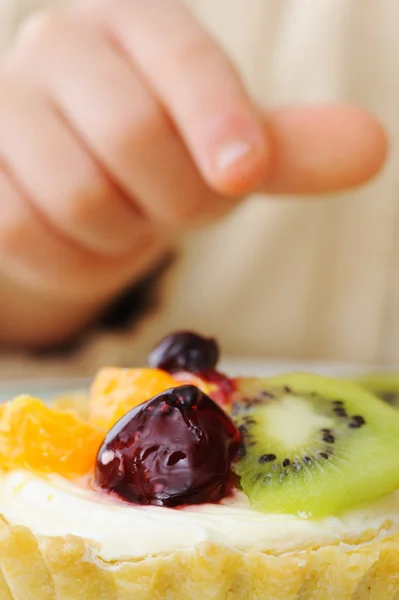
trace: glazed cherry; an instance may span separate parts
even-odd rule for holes
[[[217,342],[212,338],[206,338],[191,332],[178,332],[164,338],[155,348],[151,353],[149,357],[149,367],[162,369],[171,373],[179,371],[185,371],[193,373],[197,373],[206,370],[214,370],[219,359],[219,348]]]
[[[130,411],[111,429],[98,453],[96,471],[96,483],[105,490],[116,493],[127,501],[146,505],[150,504],[173,507],[186,504],[217,502],[228,492],[231,464],[238,456],[241,443],[241,435],[227,414],[212,400],[195,386],[185,385],[167,391]]]

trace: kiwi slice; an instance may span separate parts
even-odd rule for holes
[[[370,392],[374,394],[387,403],[399,410],[399,373],[374,373],[361,377],[357,382]]]
[[[232,407],[232,414],[243,435],[241,456],[235,467],[236,474],[241,478],[241,485],[255,509],[266,512],[290,513],[316,517],[337,514],[350,507],[380,497],[399,488],[399,413],[355,383],[330,379],[315,375],[303,374],[292,374],[269,379],[240,379],[237,383],[237,400]]]

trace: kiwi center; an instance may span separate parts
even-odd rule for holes
[[[312,404],[302,397],[287,394],[282,397],[279,402],[272,403],[268,406],[267,413],[267,419],[264,423],[265,432],[265,436],[270,439],[276,439],[288,450],[294,450],[297,448],[305,446],[317,431],[330,428],[333,424],[333,419],[329,416],[316,413]]]

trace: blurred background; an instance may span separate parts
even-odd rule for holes
[[[145,363],[149,349],[168,332],[187,328],[218,338],[229,369],[257,371],[305,361],[340,364],[345,369],[395,367],[399,357],[399,180],[398,157],[399,123],[399,2],[392,0],[193,0],[189,3],[194,13],[231,56],[256,100],[265,107],[338,102],[349,102],[371,110],[384,124],[391,142],[390,158],[382,173],[369,184],[348,192],[331,195],[325,202],[309,197],[296,198],[252,197],[224,219],[212,225],[188,231],[139,279],[118,292],[98,319],[68,343],[54,345],[44,351],[4,350],[0,368],[2,379],[89,376],[105,364],[128,366]],[[4,53],[11,46],[18,25],[33,10],[66,4],[60,0],[0,0],[0,40]]]

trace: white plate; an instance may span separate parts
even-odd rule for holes
[[[88,388],[90,384],[90,380],[86,378],[74,378],[50,379],[34,379],[15,381],[8,381],[0,383],[0,403],[5,402],[21,394],[27,394],[47,401],[56,396],[65,392],[84,389]]]

